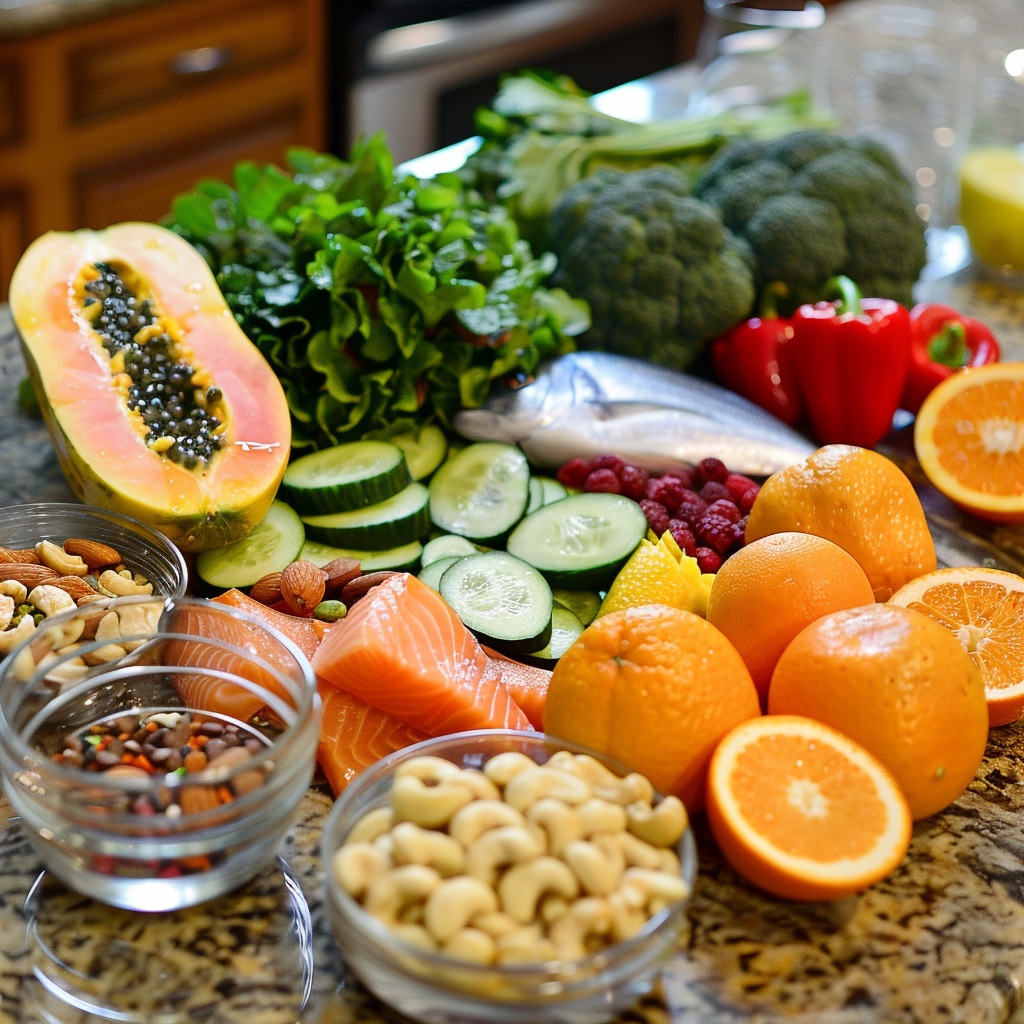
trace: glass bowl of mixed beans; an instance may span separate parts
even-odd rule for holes
[[[590,751],[541,733],[483,729],[425,741],[386,757],[350,783],[331,809],[322,838],[327,910],[344,961],[374,994],[409,1018],[435,1024],[488,1023],[589,1024],[616,1016],[650,990],[686,926],[686,908],[697,871],[697,852],[684,807],[676,798],[658,795],[648,780]]]
[[[42,620],[0,665],[0,760],[4,789],[30,841],[46,868],[69,887],[111,905],[146,911],[174,910],[213,898],[244,884],[272,861],[312,777],[319,731],[320,704],[310,663],[290,640],[228,607],[195,597],[129,596],[92,600]]]

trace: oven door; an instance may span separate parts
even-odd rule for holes
[[[352,62],[353,74],[346,87],[343,148],[347,150],[356,137],[383,131],[396,161],[410,159],[473,134],[473,111],[493,98],[500,74],[526,67],[542,67],[570,75],[585,89],[597,92],[675,64],[692,56],[700,17],[700,0],[520,0],[465,13],[407,24],[384,25],[360,38]]]

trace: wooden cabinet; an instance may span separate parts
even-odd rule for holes
[[[280,163],[289,144],[326,147],[325,78],[326,34],[324,0],[167,0],[135,6],[83,23],[0,40],[0,301],[4,300],[12,271],[25,246],[44,231],[102,227],[128,219],[156,220],[169,211],[172,198],[206,176],[227,180],[238,160]]]

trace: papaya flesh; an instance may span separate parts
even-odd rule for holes
[[[290,454],[291,424],[285,393],[272,369],[236,323],[205,260],[190,244],[166,229],[152,224],[124,223],[100,231],[50,232],[33,242],[19,261],[11,281],[9,301],[27,369],[65,477],[80,501],[133,515],[161,531],[185,552],[202,551],[244,537],[264,517],[278,488]]]

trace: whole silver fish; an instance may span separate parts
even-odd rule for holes
[[[607,452],[655,470],[715,456],[736,472],[764,477],[805,458],[818,447],[797,431],[740,395],[710,382],[632,358],[590,350],[561,356],[541,367],[533,381],[519,388],[496,391],[480,409],[463,410],[455,417],[454,428],[470,441],[498,440],[520,444],[530,461],[542,468],[554,468],[575,457],[589,458]]]

